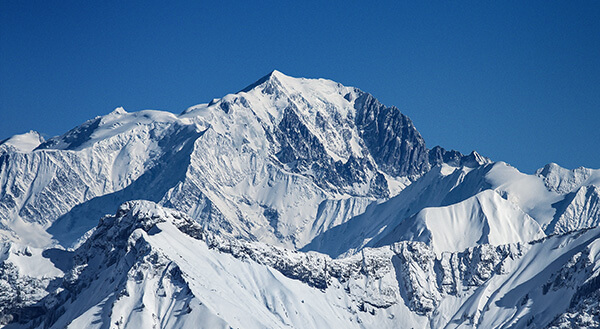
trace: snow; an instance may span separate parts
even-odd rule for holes
[[[149,327],[174,328],[242,327],[246,328],[285,327],[300,328],[315,327],[376,328],[417,327],[421,328],[496,327],[524,327],[526,322],[542,328],[569,309],[571,298],[578,298],[576,288],[592,279],[600,265],[598,256],[600,233],[598,228],[547,238],[528,244],[512,244],[500,246],[480,245],[461,252],[444,252],[435,258],[433,248],[418,242],[405,242],[375,249],[365,248],[360,255],[336,259],[314,253],[307,254],[240,240],[226,240],[206,232],[184,214],[147,201],[132,201],[121,206],[116,215],[104,218],[91,236],[75,253],[77,262],[65,278],[69,283],[64,292],[49,294],[42,304],[59,302],[32,322],[12,327],[27,327],[46,318],[49,328],[101,328],[106,322],[127,328]],[[326,286],[315,288],[313,279],[324,274]],[[495,195],[492,190],[483,194]]]
[[[121,107],[102,117],[98,126],[90,136],[88,140],[79,147],[79,149],[83,149],[89,147],[102,141],[106,142],[106,141],[119,135],[134,130],[135,126],[146,125],[163,125],[173,123],[178,121],[177,116],[169,112],[150,110],[146,110],[130,113],[127,112]]]
[[[374,204],[363,213],[334,228],[317,236],[303,249],[323,252],[333,256],[355,252],[366,246],[379,246],[405,240],[432,241],[444,240],[436,251],[459,250],[481,243],[501,244],[520,241],[525,242],[541,237],[540,228],[545,235],[560,233],[600,225],[600,201],[598,186],[579,186],[594,181],[594,170],[584,171],[593,173],[580,180],[573,195],[564,195],[547,186],[542,176],[521,173],[515,168],[503,162],[483,163],[476,167],[456,167],[446,164],[432,170],[401,191],[398,195],[380,204]],[[497,235],[481,234],[487,229],[486,225],[496,225]],[[432,238],[430,227],[439,228],[438,238]],[[489,200],[482,205],[474,201],[481,199]],[[465,240],[463,232],[469,232]]]
[[[237,125],[245,123],[237,121],[240,116],[251,115],[250,120],[254,121],[254,116],[262,122],[274,125],[279,124],[286,110],[293,109],[307,127],[324,145],[327,153],[335,161],[346,162],[351,154],[362,156],[362,147],[358,144],[360,139],[355,130],[345,124],[340,126],[340,118],[346,118],[355,111],[353,102],[346,100],[343,95],[357,93],[353,87],[345,87],[331,80],[294,78],[286,76],[278,71],[273,71],[262,84],[269,88],[277,88],[277,93],[267,92],[260,89],[260,85],[250,90],[236,94],[231,94],[210,103],[206,106],[202,104],[191,108],[185,111],[184,117],[205,116],[210,115],[211,126],[221,133],[233,133],[237,131],[228,127],[232,123]],[[225,105],[229,109],[227,114],[229,118],[218,119],[223,113],[218,110]],[[343,135],[344,131],[352,133],[349,145]]]
[[[490,183],[492,188],[499,192],[503,197],[517,205],[537,221],[542,227],[546,227],[554,217],[555,210],[551,205],[559,201],[564,197],[556,193],[547,189],[543,182],[539,177],[522,173],[515,168],[503,162],[498,162],[486,176],[486,180]]]
[[[38,278],[47,277],[53,277],[62,276],[63,272],[59,269],[55,267],[54,263],[47,257],[43,256],[45,250],[26,245],[14,243],[5,243],[5,244],[1,251],[0,259],[5,263],[9,263],[15,266],[20,275]]]
[[[29,132],[22,134],[15,135],[3,141],[0,141],[0,151],[4,148],[10,147],[14,148],[17,152],[32,152],[36,148],[42,143],[44,142],[44,138],[36,131],[29,131]]]
[[[580,168],[569,170],[551,163],[530,176],[503,162],[493,162],[474,151],[469,156],[448,152],[452,159],[431,169],[424,142],[408,118],[399,115],[400,124],[380,127],[385,134],[406,128],[415,136],[392,139],[390,148],[377,153],[369,143],[381,136],[366,136],[357,122],[357,102],[371,95],[329,80],[293,78],[274,71],[246,89],[187,109],[179,115],[152,109],[130,113],[119,107],[46,142],[36,131],[14,136],[0,143],[0,325],[18,318],[24,325],[80,328],[129,327],[193,328],[336,327],[352,328],[443,327],[545,327],[555,320],[562,325],[596,321],[594,294],[590,294],[599,274],[600,169]],[[422,148],[423,166],[398,176],[376,157],[397,156],[393,143]],[[385,108],[384,115],[398,115],[397,109]]]
[[[563,205],[567,201],[566,206],[559,216],[555,216],[555,220],[549,225],[549,229],[556,233],[562,233],[589,227],[597,226],[600,222],[600,187],[591,185],[589,186],[583,186],[570,194],[569,199],[565,198]]]
[[[600,169],[591,169],[582,167],[571,170],[566,169],[561,167],[555,163],[551,163],[536,171],[536,175],[542,178],[548,188],[561,194],[566,194],[574,191],[581,186],[587,186],[594,185],[600,187]]]
[[[23,221],[21,218],[17,217],[10,223],[14,236],[6,234],[8,232],[0,232],[0,237],[4,236],[9,241],[14,241],[37,248],[46,248],[55,244],[55,242],[50,234],[44,230],[44,226],[40,225],[37,223],[30,223]]]
[[[260,328],[271,327],[337,327],[360,328],[367,326],[394,328],[400,324],[426,326],[427,318],[412,313],[403,303],[396,302],[383,308],[363,303],[362,298],[382,298],[383,289],[392,289],[397,284],[392,267],[388,267],[385,275],[377,273],[370,279],[360,274],[346,281],[347,287],[336,280],[325,290],[313,287],[254,260],[209,248],[205,241],[183,234],[181,228],[192,223],[184,214],[163,208],[149,202],[132,202],[121,206],[116,217],[104,219],[89,240],[80,247],[77,259],[88,259],[89,263],[74,266],[83,270],[77,270],[70,299],[65,300],[51,324],[50,328],[99,328],[106,323],[116,323],[125,327],[199,328],[228,327]],[[303,257],[313,258],[321,256],[296,254],[281,250],[274,254],[265,254],[274,265],[288,259],[294,262]],[[246,245],[241,251],[252,250],[262,252],[273,248],[263,245]],[[113,253],[117,253],[114,263],[108,261]],[[126,240],[126,248],[117,249]]]
[[[470,198],[459,203],[444,207],[425,208],[412,218],[405,221],[391,232],[390,234],[379,241],[377,245],[386,245],[398,241],[422,241],[431,245],[436,253],[462,251],[468,248],[483,244],[499,245],[534,240],[544,237],[545,235],[539,224],[513,204],[502,198],[495,192],[491,190],[485,190]]]
[[[586,247],[590,242],[598,239],[599,230],[595,229],[578,235],[551,238],[543,243],[534,244],[522,259],[515,266],[507,276],[499,276],[492,278],[486,286],[495,293],[477,296],[469,299],[462,309],[469,314],[474,314],[476,309],[487,310],[486,315],[474,318],[478,326],[482,327],[523,326],[530,316],[538,326],[542,326],[552,320],[555,314],[568,307],[573,290],[566,287],[556,291],[544,292],[542,285],[552,278],[553,274],[561,270],[568,260]],[[584,277],[583,273],[572,273],[578,278],[574,280],[580,280]],[[522,304],[525,296],[532,300],[528,304]],[[567,283],[569,278],[565,277],[563,282],[557,281],[559,285]]]

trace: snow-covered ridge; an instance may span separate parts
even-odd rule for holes
[[[545,183],[548,188],[561,194],[567,194],[582,186],[587,186],[594,185],[600,187],[600,169],[591,169],[582,167],[570,170],[561,167],[555,163],[551,163],[537,170],[535,174],[540,177],[542,177]]]
[[[531,241],[541,236],[566,232],[600,225],[599,186],[576,185],[573,193],[561,194],[547,187],[543,177],[524,174],[504,162],[496,162],[473,167],[457,167],[446,164],[433,169],[388,201],[371,206],[363,213],[319,235],[303,249],[323,252],[333,256],[355,252],[366,246],[381,246],[404,240],[424,241],[434,246],[437,251],[457,251],[483,243],[500,244]]]
[[[87,241],[74,252],[73,265],[64,278],[60,287],[38,302],[39,311],[27,314],[13,308],[9,311],[20,314],[22,323],[14,322],[8,327],[19,328],[43,323],[50,328],[93,327],[107,321],[126,327],[159,325],[164,328],[242,326],[247,327],[316,326],[375,327],[391,328],[399,326],[430,327],[473,325],[477,327],[520,326],[526,322],[544,326],[590,294],[586,291],[598,278],[600,232],[598,228],[544,239],[530,244],[513,244],[501,246],[482,245],[460,252],[445,252],[436,258],[433,249],[420,242],[404,242],[385,247],[365,250],[359,255],[336,259],[316,253],[302,253],[260,243],[220,238],[204,231],[197,223],[181,212],[163,208],[147,200],[124,203],[114,216],[105,216]],[[547,303],[557,294],[562,296],[561,303]],[[537,274],[536,283],[526,284]]]
[[[20,152],[30,152],[36,148],[45,141],[43,137],[36,131],[29,131],[29,132],[22,134],[15,135],[11,137],[4,140],[0,141],[0,153],[5,152],[9,150]]]
[[[163,328],[285,328],[375,328],[536,327],[598,324],[595,300],[599,279],[600,170],[581,168],[569,171],[552,163],[530,176],[503,162],[493,162],[474,151],[467,155],[437,147],[429,149],[411,121],[396,108],[382,105],[369,93],[328,80],[293,78],[275,71],[241,91],[190,108],[179,115],[151,110],[129,113],[120,107],[46,141],[33,132],[0,141],[0,322],[8,328],[103,328],[110,324],[120,328],[158,327]]]
[[[387,245],[397,241],[422,241],[431,245],[435,252],[439,254],[446,251],[461,251],[482,244],[500,245],[512,243],[532,241],[545,236],[539,224],[515,205],[504,199],[497,193],[491,190],[485,190],[468,199],[452,205],[443,207],[425,208],[411,218],[404,221],[379,241],[376,245]]]
[[[91,147],[99,143],[109,144],[111,139],[123,134],[136,130],[136,126],[147,125],[168,125],[176,122],[186,124],[175,115],[169,112],[150,110],[146,110],[130,113],[126,112],[122,107],[118,107],[107,115],[94,118],[62,135],[54,137],[39,145],[38,149],[80,150]]]

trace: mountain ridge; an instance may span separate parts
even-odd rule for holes
[[[121,107],[44,141],[35,131],[0,141],[0,324],[8,328],[149,327],[174,328],[284,327],[431,328],[564,326],[583,324],[600,326],[596,313],[599,276],[600,170],[584,168],[569,170],[550,163],[530,176],[501,161],[494,162],[474,151],[466,155],[437,146],[430,149],[410,119],[396,107],[383,105],[369,93],[325,79],[293,78],[275,70],[240,91],[191,107],[179,114],[150,110],[129,113]]]
[[[315,253],[301,253],[256,242],[225,239],[206,231],[185,213],[163,208],[149,201],[131,201],[122,205],[115,214],[104,217],[87,241],[71,253],[60,253],[51,258],[55,264],[64,263],[65,276],[52,277],[61,287],[31,279],[42,291],[27,296],[25,309],[0,308],[3,321],[11,322],[6,328],[21,328],[41,325],[51,328],[72,327],[95,327],[107,321],[126,327],[159,325],[164,328],[241,326],[248,327],[280,326],[306,327],[307,320],[317,326],[382,327],[393,328],[399,326],[444,327],[479,326],[483,327],[522,326],[527,323],[545,326],[556,320],[554,316],[575,311],[580,302],[589,303],[590,288],[598,278],[600,231],[594,228],[544,238],[537,241],[496,246],[484,244],[459,252],[444,252],[436,257],[433,249],[422,242],[405,241],[378,248],[365,248],[361,254],[334,259]],[[558,303],[547,303],[558,295],[563,296]],[[237,308],[240,297],[247,302]],[[530,279],[543,276],[532,284]]]

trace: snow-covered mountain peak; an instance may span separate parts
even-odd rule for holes
[[[236,95],[244,96],[248,94],[255,97],[264,98],[271,98],[280,104],[273,104],[282,111],[291,106],[296,107],[300,110],[304,107],[315,108],[309,112],[330,111],[342,111],[341,114],[346,115],[348,111],[352,111],[357,94],[362,92],[353,87],[346,87],[334,81],[325,79],[303,78],[299,78],[288,76],[276,70],[270,73],[249,86],[245,88]]]
[[[183,218],[188,216],[176,210],[162,207],[153,202],[145,200],[135,200],[123,203],[118,209],[114,218],[118,218],[120,222],[126,222],[126,225],[134,225],[148,228],[154,226],[157,222],[168,221],[172,222],[177,218]],[[129,220],[129,222],[125,221],[125,218]],[[102,220],[100,225],[104,224]]]
[[[315,92],[322,91],[331,87],[336,87],[340,88],[353,89],[353,87],[345,87],[339,83],[331,80],[319,78],[300,78],[289,76],[277,70],[273,70],[273,71],[259,79],[255,82],[244,88],[239,92],[250,92],[255,89],[267,94],[272,94],[278,92],[291,92],[289,93],[310,91]]]
[[[353,111],[354,104],[352,100],[357,98],[351,94],[359,92],[356,88],[344,86],[334,81],[323,79],[308,79],[291,77],[275,70],[237,93],[214,99],[209,104],[201,104],[191,107],[182,113],[187,117],[198,115],[206,116],[206,110],[213,113],[219,111],[236,116],[234,111],[250,112],[258,117],[263,123],[271,125],[278,125],[283,118],[286,111],[292,111],[304,120],[314,121],[314,115],[320,115],[322,120],[327,120],[330,113],[337,112],[345,117],[349,111]]]
[[[118,115],[127,114],[128,112],[122,107],[118,107],[114,109],[109,115]]]
[[[276,78],[275,74],[276,70],[274,70],[247,86],[239,91],[240,92],[248,92],[272,80],[276,80]],[[210,103],[214,103],[214,101]]]
[[[46,140],[36,131],[32,130],[28,132],[23,134],[18,134],[8,138],[0,142],[0,152],[9,148],[10,148],[19,152],[31,152]]]
[[[184,213],[176,210],[162,207],[153,202],[144,200],[135,200],[123,203],[118,209],[115,215],[108,215],[102,218],[97,226],[90,235],[86,241],[81,243],[86,248],[93,246],[104,245],[108,242],[116,244],[122,244],[136,229],[140,229],[151,234],[159,232],[151,230],[159,223],[167,222],[185,232],[197,232],[197,234],[201,234],[202,229],[200,225]]]
[[[475,167],[478,166],[492,163],[492,161],[488,158],[481,155],[477,152],[473,150],[470,154],[464,157],[462,163],[463,166],[471,167]]]
[[[125,140],[129,140],[138,136],[154,131],[153,135],[157,136],[161,136],[163,131],[171,125],[176,124],[185,125],[186,123],[173,114],[169,112],[153,110],[145,110],[129,113],[120,107],[103,116],[99,116],[84,123],[70,130],[65,134],[51,138],[40,145],[37,149],[80,150],[91,147],[101,142],[108,144],[114,144],[118,139]],[[149,140],[146,142],[153,142]]]
[[[352,161],[369,162],[371,167],[380,162],[381,170],[394,177],[410,175],[415,178],[430,168],[424,141],[410,120],[394,107],[385,107],[372,96],[352,87],[346,87],[334,81],[322,79],[293,78],[277,72],[273,72],[236,94],[229,94],[214,102],[199,105],[186,110],[182,116],[195,120],[200,126],[209,127],[222,135],[239,135],[244,131],[253,130],[240,139],[252,141],[247,135],[263,136],[275,142],[271,145],[274,155],[284,164],[292,164],[294,171],[308,159],[307,165],[325,152],[325,158],[319,160],[352,165]]]
[[[545,327],[559,314],[569,310],[559,321],[567,321],[570,314],[593,309],[598,297],[600,198],[599,171],[583,168],[567,170],[552,163],[530,176],[503,162],[493,162],[474,151],[469,156],[437,146],[430,150],[410,119],[397,108],[385,106],[368,93],[330,80],[296,78],[274,71],[241,91],[192,107],[180,114],[150,110],[128,113],[122,107],[88,121],[62,135],[45,142],[35,132],[0,141],[0,327],[97,328],[113,325],[120,328],[212,328],[216,327],[273,328],[294,327],[337,328]]]
[[[600,188],[600,169],[593,169],[581,167],[570,170],[562,167],[555,163],[551,163],[537,170],[535,174],[543,179],[548,188],[561,194],[566,194],[572,192],[582,186],[594,185]]]

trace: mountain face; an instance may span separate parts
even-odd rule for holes
[[[44,290],[44,280],[20,276],[16,282],[33,282],[41,292],[27,295],[31,300],[28,305],[14,310],[6,302],[0,311],[8,328],[100,328],[108,322],[118,327],[204,328],[361,327],[393,328],[404,327],[539,327],[577,323],[572,314],[585,315],[594,314],[600,272],[600,232],[598,228],[559,235],[528,243],[517,243],[499,246],[484,244],[458,252],[445,252],[437,256],[434,249],[423,242],[405,241],[374,249],[367,248],[357,255],[334,259],[322,254],[297,252],[260,243],[221,237],[207,231],[184,213],[164,208],[146,200],[124,203],[115,215],[104,217],[89,238],[74,252],[56,252],[48,258],[57,264],[67,264],[64,275],[53,278],[55,284]],[[599,325],[597,318],[589,317],[585,319],[590,326]]]
[[[242,91],[212,102],[192,107],[180,115],[157,111],[127,112],[120,108],[107,115],[90,120],[62,135],[22,148],[7,147],[11,139],[0,149],[0,221],[5,238],[42,247],[56,245],[71,246],[108,211],[129,200],[144,199],[184,211],[210,229],[225,234],[295,248],[304,246],[316,235],[362,212],[372,202],[389,198],[437,164],[446,160],[461,161],[463,155],[438,148],[430,151],[410,120],[397,109],[386,107],[367,93],[326,80],[312,80],[291,78],[275,71]]]
[[[425,242],[440,251],[450,251],[475,246],[482,243],[504,244],[520,241],[531,241],[547,235],[561,234],[575,230],[597,226],[600,222],[597,193],[600,186],[595,179],[600,171],[578,169],[571,171],[555,166],[561,178],[553,178],[551,186],[548,178],[539,171],[534,175],[523,174],[505,162],[482,163],[476,167],[457,167],[446,164],[434,168],[392,198],[385,202],[371,205],[365,212],[315,237],[303,250],[314,250],[334,256],[357,251],[364,247],[376,247],[402,240],[416,240]],[[589,178],[576,180],[570,178],[579,171],[589,172]],[[562,182],[571,182],[570,188],[560,193],[554,188]],[[470,232],[465,239],[464,232]]]
[[[275,71],[237,93],[189,108],[179,115],[151,110],[129,113],[122,108],[90,120],[60,136],[45,140],[35,131],[0,141],[0,324],[10,328],[102,328],[106,327],[213,328],[350,327],[366,328],[431,327],[478,327],[483,328],[600,326],[598,312],[598,246],[600,215],[600,170],[582,168],[568,170],[551,163],[529,176],[505,163],[492,161],[474,152],[466,155],[437,146],[429,150],[413,123],[395,107],[386,107],[366,92],[328,80],[292,78]]]

